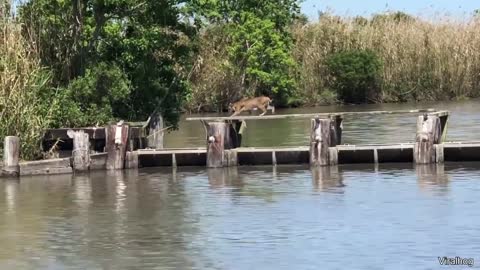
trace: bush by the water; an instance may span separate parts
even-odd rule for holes
[[[370,51],[353,50],[333,54],[326,59],[326,63],[331,77],[331,89],[337,92],[341,100],[347,103],[363,103],[376,101],[378,96],[380,74],[381,70],[381,62],[375,53]]]

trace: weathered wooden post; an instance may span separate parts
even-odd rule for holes
[[[125,167],[127,169],[137,169],[138,167],[139,162],[138,157],[138,152],[136,151],[128,151],[126,152]]]
[[[207,124],[207,168],[216,168],[226,166],[224,153],[225,147],[224,143],[225,139],[226,127],[227,124],[223,122],[211,122]]]
[[[129,126],[120,121],[120,122],[114,125],[108,125],[105,129],[105,134],[107,158],[106,166],[107,170],[114,170],[123,169],[125,164],[125,158],[128,141]]]
[[[331,144],[331,127],[332,119],[321,119],[317,118],[311,120],[311,125],[310,148],[310,164],[316,166],[325,166],[330,164],[330,154],[329,148]]]
[[[15,136],[6,136],[4,140],[4,152],[3,159],[4,166],[2,172],[2,174],[9,176],[13,176],[18,177],[20,169],[19,168],[20,141],[19,137]]]
[[[147,122],[148,128],[148,146],[149,148],[158,149],[163,149],[164,147],[164,123],[163,118],[160,113],[156,113],[152,114]]]
[[[438,116],[425,114],[417,118],[417,123],[416,140],[414,148],[414,162],[417,164],[428,164],[436,162],[436,149],[434,145],[440,143],[441,139],[441,125],[440,120]]]
[[[332,121],[331,126],[331,145],[329,146],[335,146],[341,144],[342,133],[343,127],[343,117],[340,115],[335,115],[331,117]]]
[[[90,167],[91,160],[90,159],[90,148],[89,135],[82,130],[78,131],[68,130],[67,133],[68,136],[73,139],[73,149],[72,153],[73,161],[72,166],[73,164],[73,170],[79,172],[84,171],[88,171]]]
[[[232,149],[237,148],[241,146],[242,134],[245,128],[246,128],[246,124],[245,121],[234,120],[232,121],[227,123],[226,127],[225,140],[224,145],[225,143],[225,149]]]

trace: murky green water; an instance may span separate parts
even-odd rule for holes
[[[415,166],[408,164],[361,165],[314,169],[302,166],[245,167],[209,170],[202,168],[181,168],[177,170],[153,168],[112,173],[92,172],[87,175],[64,175],[44,177],[24,177],[19,180],[0,179],[0,269],[321,269],[470,269],[470,267],[440,266],[437,256],[474,258],[477,269],[480,262],[480,181],[480,163],[449,163],[442,166]],[[416,117],[381,116],[345,119],[343,139],[347,143],[375,143],[413,141]],[[459,103],[418,105],[392,105],[322,108],[315,111],[380,110],[435,107],[452,111],[448,140],[480,140],[480,102]],[[249,123],[245,140],[248,146],[306,145],[309,120],[263,120]],[[181,130],[166,137],[167,145],[174,147],[200,146],[204,144],[203,129],[199,124],[182,122]],[[313,110],[294,110],[298,112]]]

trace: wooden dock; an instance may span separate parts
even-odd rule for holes
[[[218,117],[195,117],[187,118],[188,121],[201,121],[205,128],[205,146],[196,148],[179,148],[175,149],[147,148],[142,145],[149,133],[144,127],[132,127],[125,123],[119,123],[102,128],[64,129],[49,131],[44,140],[49,142],[61,140],[71,143],[70,155],[62,158],[54,158],[29,162],[18,162],[19,140],[12,136],[5,138],[5,159],[2,171],[4,175],[19,175],[69,173],[100,169],[115,170],[165,166],[169,167],[186,166],[199,166],[211,168],[235,166],[266,165],[308,164],[313,167],[357,163],[400,163],[431,164],[455,161],[480,161],[480,142],[446,142],[449,111],[440,111],[433,109],[420,110],[349,112],[254,116]],[[355,117],[361,115],[381,115],[384,114],[395,114],[402,118],[414,114],[417,120],[415,141],[398,144],[380,144],[350,145],[342,143],[343,119],[347,117]],[[310,129],[306,131],[310,136],[310,144],[296,147],[241,147],[241,137],[247,121],[273,120],[274,119],[311,119]],[[162,130],[157,121],[156,130]],[[155,139],[163,143],[163,137]]]
[[[338,153],[338,164],[377,163],[410,163],[414,162],[414,158],[413,154],[415,143],[407,143],[403,144],[353,145],[338,145],[334,147]],[[306,146],[301,147],[287,147],[269,148],[253,147],[239,148],[228,150],[230,155],[234,157],[229,160],[230,166],[271,165],[309,164],[310,147]],[[207,162],[207,150],[203,148],[152,150],[148,151],[142,150],[137,151],[139,160],[138,167],[177,166],[206,166]],[[443,144],[443,159],[450,162],[461,161],[480,161],[480,142],[447,142]]]

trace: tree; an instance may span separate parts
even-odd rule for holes
[[[332,88],[336,90],[342,100],[348,103],[363,103],[377,100],[380,88],[380,82],[382,66],[382,62],[380,59],[374,52],[366,50],[350,50],[336,53],[331,55],[327,58],[326,62],[330,75],[333,79],[331,85]]]
[[[186,78],[192,51],[190,39],[195,32],[187,21],[182,21],[179,8],[182,0],[31,0],[20,6],[20,14],[26,30],[35,34],[35,44],[39,47],[43,64],[53,68],[56,86],[65,88],[83,111],[92,115],[86,115],[84,124],[91,124],[99,110],[105,117],[99,120],[118,118],[129,120],[146,119],[153,111],[160,111],[166,119],[167,124],[175,126],[178,120],[181,105],[188,90]]]
[[[295,81],[291,75],[296,67],[295,62],[291,54],[293,43],[289,28],[299,15],[299,0],[285,0],[281,1],[269,0],[262,1],[242,0],[228,0],[224,1],[210,0],[192,0],[187,5],[186,9],[188,13],[194,20],[197,27],[206,27],[208,32],[208,25],[221,25],[228,40],[229,63],[224,68],[233,69],[233,73],[240,77],[243,91],[232,99],[237,99],[244,95],[255,95],[262,94],[273,95],[277,105],[287,105],[289,100],[293,95],[293,89],[295,89]]]

